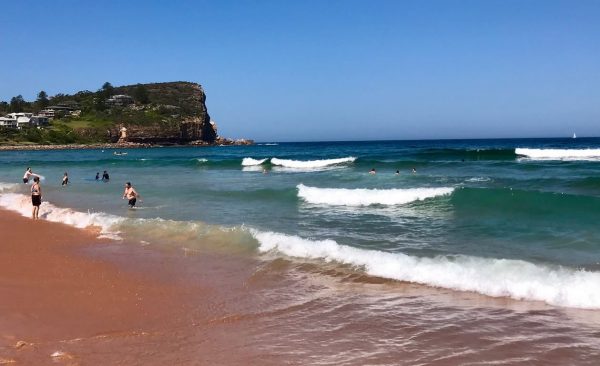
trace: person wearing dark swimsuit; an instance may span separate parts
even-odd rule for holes
[[[68,185],[69,181],[68,175],[67,172],[65,172],[62,180],[62,184],[61,185],[63,186]]]
[[[34,219],[38,219],[39,212],[39,208],[41,204],[42,194],[42,190],[39,181],[39,177],[35,176],[34,179],[34,183],[31,188],[32,206],[33,204],[32,218]]]

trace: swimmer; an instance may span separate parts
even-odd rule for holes
[[[102,177],[102,181],[108,182],[110,178],[109,175],[106,170],[103,173]]]
[[[63,186],[68,185],[69,181],[68,175],[67,172],[65,172],[62,180],[62,184],[61,185]]]
[[[98,173],[97,171],[95,178],[96,181],[100,179],[99,171]]]
[[[374,174],[372,175],[376,174],[376,172],[375,168],[372,168],[369,172],[369,174]]]
[[[412,168],[412,172],[413,174],[417,173],[416,168]]]
[[[29,179],[33,176],[34,177],[39,177],[38,175],[32,172],[31,167],[27,167],[23,177],[23,183],[25,184],[29,183]]]
[[[39,181],[40,180],[38,176],[33,177],[34,182],[31,188],[31,196],[33,208],[32,215],[33,220],[40,218],[38,217],[39,213],[39,207],[41,204],[42,194],[42,190]]]
[[[141,197],[137,192],[130,182],[125,183],[125,189],[123,194],[122,199],[128,199],[128,204],[130,208],[132,208],[136,205],[137,198],[140,198],[140,202],[141,201]]]
[[[396,170],[395,175],[400,175],[400,171],[398,170]]]

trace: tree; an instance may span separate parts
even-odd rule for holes
[[[0,101],[0,113],[4,114],[5,113],[9,112],[9,105],[8,103],[4,101]]]
[[[133,92],[133,96],[136,101],[142,104],[148,104],[150,101],[147,89],[144,85],[140,84],[138,84],[134,90]]]
[[[11,98],[10,105],[10,111],[14,113],[17,113],[22,112],[25,104],[25,102],[22,96],[23,95],[18,95],[18,96]]]
[[[36,104],[37,109],[41,110],[46,108],[49,104],[48,94],[43,90],[39,92],[37,97]]]
[[[114,87],[109,82],[105,82],[102,86],[101,90],[100,91],[103,97],[106,99],[110,98],[113,95],[114,91]]]

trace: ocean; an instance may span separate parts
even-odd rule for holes
[[[269,300],[261,304],[259,325],[246,329],[256,347],[288,355],[290,360],[304,360],[309,364],[532,364],[596,364],[600,356],[600,138],[530,139],[265,143],[250,146],[166,147],[139,149],[100,150],[0,151],[0,206],[30,216],[29,186],[19,183],[27,166],[43,177],[44,202],[39,212],[42,218],[83,228],[97,226],[100,235],[131,245],[221,251],[251,258],[262,264],[255,272],[279,278],[267,293]],[[121,197],[125,182],[131,182],[144,200],[131,210]],[[110,175],[110,182],[95,181],[95,175],[106,170]],[[63,172],[68,172],[70,185],[61,187]]]

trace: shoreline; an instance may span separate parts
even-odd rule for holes
[[[104,143],[82,144],[68,144],[46,145],[0,145],[0,151],[32,151],[55,150],[63,150],[106,149],[138,149],[153,148],[176,147],[203,147],[226,146],[247,146],[255,144],[253,140],[242,139],[238,140],[229,140],[212,143],[204,142],[193,142],[185,144],[161,144],[139,143]]]
[[[497,361],[535,356],[540,365],[548,362],[588,364],[600,351],[593,346],[594,333],[600,323],[597,312],[552,307],[541,303],[499,298],[368,277],[334,266],[325,267],[279,259],[265,261],[224,248],[172,246],[162,247],[136,241],[122,242],[96,238],[97,231],[41,220],[36,221],[0,208],[0,229],[4,235],[0,251],[0,364],[31,365],[45,364],[90,365],[274,365],[341,364],[461,364],[478,360]],[[560,336],[565,345],[582,342],[587,351],[555,348],[543,339]],[[516,335],[530,340],[509,349],[504,347],[505,339]],[[469,349],[473,352],[451,354],[451,349]],[[331,343],[325,350],[320,342]],[[542,339],[530,335],[543,334]]]
[[[0,230],[3,234],[0,261],[0,364],[33,365],[54,363],[74,365],[83,364],[121,364],[138,365],[189,364],[240,364],[257,352],[254,348],[243,349],[243,339],[228,330],[235,320],[223,321],[233,316],[227,308],[220,305],[225,297],[239,296],[233,289],[252,271],[252,266],[224,253],[184,253],[179,250],[149,247],[98,238],[94,229],[79,229],[64,224],[38,220],[34,220],[0,208]],[[232,342],[239,344],[240,350],[233,354],[226,353]],[[236,274],[227,276],[221,275],[232,271]]]

